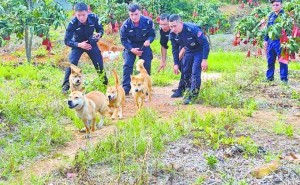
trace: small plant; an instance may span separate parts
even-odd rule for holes
[[[250,99],[244,103],[244,107],[243,114],[249,117],[253,117],[252,116],[255,110],[257,110],[257,104],[254,99]]]
[[[217,157],[213,155],[206,155],[205,158],[207,161],[207,165],[208,165],[210,169],[215,169],[216,165],[218,161]]]
[[[285,135],[289,137],[292,137],[294,134],[294,129],[292,125],[289,125],[281,121],[277,121],[274,126],[273,129],[274,132],[278,135]]]

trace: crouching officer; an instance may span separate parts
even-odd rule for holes
[[[77,3],[75,6],[75,13],[76,17],[72,19],[67,28],[66,31],[64,40],[66,45],[72,48],[69,58],[69,62],[77,66],[81,56],[85,51],[91,59],[96,70],[100,75],[104,75],[104,84],[107,85],[107,78],[103,70],[103,59],[100,51],[98,47],[97,42],[103,35],[103,28],[98,17],[94,14],[89,14],[87,5],[84,3]],[[67,93],[70,87],[69,82],[69,78],[71,71],[69,67],[65,70],[65,75],[62,87],[62,92]],[[95,35],[93,35],[95,30],[98,33]]]
[[[164,69],[166,65],[166,61],[168,45],[170,31],[169,22],[169,14],[164,13],[160,15],[159,25],[160,27],[160,37],[161,53],[162,57],[158,71],[158,72],[163,69]],[[178,88],[171,96],[171,98],[177,98],[182,97],[184,92],[189,85],[184,83],[183,77],[183,73],[181,73],[180,82],[179,80]],[[179,60],[179,70],[182,71],[181,66],[182,68],[182,61],[181,61],[184,55],[185,51],[186,50],[182,47],[180,47]]]
[[[171,29],[170,38],[172,45],[172,51],[174,60],[174,64],[173,69],[175,74],[178,74],[179,62],[179,47],[181,46],[185,47],[186,51],[183,62],[183,67],[182,72],[184,76],[184,80],[186,84],[191,84],[187,94],[184,98],[184,104],[188,104],[192,102],[193,99],[197,97],[200,89],[201,81],[201,70],[206,71],[208,66],[207,61],[209,50],[209,44],[206,36],[202,32],[198,26],[198,25],[190,23],[183,23],[180,16],[176,14],[174,14],[169,17],[169,25]]]
[[[123,72],[123,87],[127,96],[131,88],[130,83],[130,76],[133,72],[134,63],[137,56],[145,61],[144,66],[150,76],[151,72],[151,62],[153,58],[152,51],[149,44],[153,42],[155,35],[154,26],[153,21],[146,17],[141,15],[140,6],[134,3],[130,3],[128,7],[129,17],[128,19],[124,21],[123,26],[122,24],[120,35],[122,44],[125,48],[123,54],[124,59]]]
[[[273,81],[274,79],[274,74],[276,57],[280,58],[279,59],[280,69],[280,77],[281,81],[285,84],[287,84],[288,80],[288,64],[285,62],[280,60],[281,51],[280,40],[281,39],[277,38],[273,40],[272,39],[268,37],[268,33],[264,38],[264,46],[266,50],[267,54],[268,70],[267,68],[266,75],[266,81]],[[282,1],[280,0],[270,0],[273,12],[269,15],[268,22],[267,26],[273,25],[276,19],[279,15],[285,13],[282,9]]]

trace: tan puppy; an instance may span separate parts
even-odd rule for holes
[[[69,75],[69,80],[70,88],[71,92],[75,91],[79,91],[82,90],[83,86],[83,77],[82,70],[77,66],[73,64],[70,64],[71,72],[70,77]]]
[[[116,119],[119,117],[121,120],[123,117],[123,110],[125,103],[125,92],[123,88],[119,84],[119,78],[117,73],[115,69],[112,70],[115,80],[115,86],[111,86],[107,88],[106,95],[109,101],[109,107],[111,110],[114,109],[111,119]]]
[[[152,83],[151,79],[143,65],[144,64],[144,60],[141,59],[137,61],[136,68],[138,72],[139,70],[139,74],[134,76],[131,75],[131,91],[138,109],[141,109],[143,105],[145,98],[146,95],[150,96],[149,97],[149,101],[151,101],[152,87]]]
[[[90,137],[90,130],[95,132],[95,128],[96,114],[98,111],[100,113],[101,117],[99,124],[100,128],[102,126],[104,121],[103,117],[108,110],[109,110],[108,105],[108,101],[105,95],[102,93],[98,91],[93,91],[85,95],[84,92],[80,91],[73,91],[69,96],[68,102],[69,108],[74,109],[79,118],[81,118],[85,125],[86,131],[85,139],[86,138]]]

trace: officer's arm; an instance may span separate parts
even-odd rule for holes
[[[126,30],[126,26],[124,22],[122,28],[121,26],[120,37],[122,45],[126,48],[124,49],[130,50],[132,49],[132,45],[128,42],[128,32]]]
[[[104,30],[102,24],[97,16],[95,18],[96,22],[95,27],[96,32],[100,34],[101,38],[103,36]]]
[[[69,24],[66,30],[64,41],[65,45],[69,46],[70,47],[78,47],[78,43],[72,40],[75,30],[75,29],[72,23],[69,23]]]
[[[203,50],[203,59],[207,59],[208,57],[209,52],[210,50],[209,43],[207,37],[203,34],[201,30],[199,28],[199,31],[198,29],[196,33],[195,31],[196,37],[198,39],[196,39],[198,43],[202,46]]]
[[[168,49],[168,36],[167,38],[164,34],[163,36],[163,33],[161,33],[160,38],[160,44],[163,48]]]
[[[168,45],[168,38],[163,34],[161,30],[160,29],[161,34],[160,37],[161,35],[160,39],[161,51],[162,57],[162,61],[165,62],[166,60]]]
[[[170,41],[171,39],[172,48],[172,52],[174,61],[174,65],[179,65],[179,45],[175,40],[171,38]]]
[[[155,36],[155,33],[154,24],[151,20],[150,22],[149,26],[150,24],[149,28],[150,32],[149,30],[148,39],[146,40],[149,40],[151,44],[154,40]]]

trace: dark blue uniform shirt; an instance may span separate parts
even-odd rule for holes
[[[279,15],[284,13],[283,9],[282,11],[281,9],[280,11],[277,15],[273,12],[269,15],[268,20],[267,28],[268,26],[269,28],[269,26],[274,24],[276,19]],[[269,37],[267,33],[264,37],[264,41],[268,41],[269,39]],[[279,40],[279,38],[274,39],[277,40]]]
[[[170,34],[170,38],[172,45],[172,51],[174,58],[174,64],[177,65],[179,64],[179,58],[180,46],[185,47],[187,53],[188,52],[194,52],[201,51],[203,55],[203,59],[207,59],[208,58],[209,50],[209,44],[207,38],[202,32],[198,25],[191,23],[183,23],[183,30],[178,35],[172,32]]]
[[[91,38],[94,32],[95,31],[101,34],[102,37],[103,33],[103,28],[101,23],[100,22],[98,17],[94,14],[89,14],[87,19],[87,23],[86,24],[82,24],[76,17],[71,20],[67,28],[65,36],[65,40],[64,40],[66,45],[72,47],[78,47],[78,43],[88,40]]]
[[[164,32],[160,27],[160,42],[161,46],[162,46],[167,49],[168,49],[168,44],[169,38],[170,30],[166,32]]]
[[[147,40],[149,40],[151,44],[152,43],[155,37],[154,25],[152,21],[148,18],[141,15],[139,25],[138,27],[135,27],[134,23],[132,22],[130,18],[129,18],[125,21],[124,22],[121,28],[121,33],[120,33],[122,45],[126,48],[124,49],[130,50],[133,48],[138,47],[142,47],[143,43]]]

